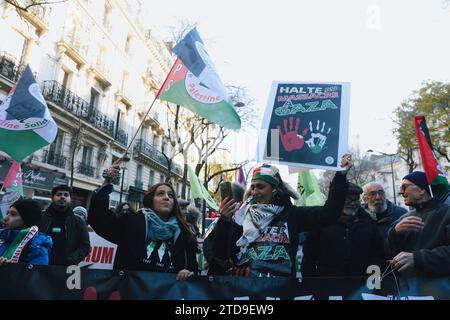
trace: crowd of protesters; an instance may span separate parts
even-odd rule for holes
[[[275,166],[265,164],[254,168],[249,190],[233,182],[233,197],[222,199],[215,222],[203,241],[202,249],[208,266],[208,275],[223,275],[265,277],[296,277],[296,256],[298,252],[301,232],[306,232],[306,239],[302,242],[303,256],[300,273],[305,277],[364,276],[369,265],[377,265],[383,268],[389,266],[405,275],[450,276],[450,208],[447,198],[433,198],[424,172],[416,171],[405,176],[399,191],[410,211],[388,201],[382,185],[373,181],[362,187],[348,181],[346,175],[352,164],[351,156],[347,154],[342,159],[342,170],[337,172],[330,185],[328,197],[323,206],[305,207],[292,205],[292,199],[298,199],[299,195],[282,178]],[[199,273],[197,262],[198,240],[201,236],[198,224],[200,213],[189,201],[179,199],[170,183],[159,183],[152,186],[144,196],[141,208],[135,212],[129,203],[120,203],[115,210],[109,208],[109,195],[114,189],[108,174],[103,185],[93,192],[88,210],[79,206],[72,209],[71,203],[72,189],[65,184],[52,189],[52,203],[42,212],[38,201],[23,198],[11,205],[0,229],[0,265],[17,262],[70,266],[79,264],[89,253],[90,245],[88,229],[92,230],[105,239],[117,245],[114,269],[175,273],[178,280],[185,280]],[[116,162],[108,170],[110,177],[119,174],[120,162]]]

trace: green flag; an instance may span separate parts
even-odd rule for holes
[[[301,198],[294,203],[298,206],[321,206],[325,204],[326,198],[322,193],[319,186],[317,179],[313,173],[309,170],[307,170],[298,172],[298,182],[297,187],[298,191],[301,195]]]
[[[206,189],[200,182],[193,169],[188,165],[187,167],[188,169],[188,176],[190,184],[191,190],[191,191],[193,198],[200,198],[204,199],[211,208],[217,211],[220,209],[212,197]]]
[[[157,97],[163,100],[177,104],[182,106],[218,125],[225,128],[238,130],[241,126],[241,120],[227,94],[226,90],[221,81],[204,47],[204,45],[195,27],[173,49],[178,57],[172,69],[160,90]]]

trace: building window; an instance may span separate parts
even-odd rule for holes
[[[141,140],[146,141],[147,143],[148,131],[149,133],[148,127],[143,126],[141,129]]]
[[[136,176],[135,187],[140,188],[138,189],[143,189],[142,175],[143,173],[143,167],[142,165],[138,165],[137,167]]]
[[[82,159],[82,163],[89,166],[91,165],[92,157],[92,147],[90,146],[84,146],[83,149]]]
[[[96,89],[92,88],[91,87],[90,105],[90,109],[93,110],[97,110],[99,105],[100,95],[100,94]]]
[[[61,72],[59,81],[65,89],[70,89],[72,76],[72,72],[62,69],[62,74]]]
[[[52,153],[59,154],[59,155],[63,154],[64,136],[64,132],[60,131],[61,132],[58,132],[57,136],[53,143],[51,144],[49,149],[50,153]]]
[[[155,172],[152,170],[150,170],[149,183],[149,187],[153,186],[154,184]]]

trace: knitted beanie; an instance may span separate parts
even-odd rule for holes
[[[30,199],[22,199],[15,202],[10,206],[16,208],[21,217],[24,222],[24,227],[28,228],[29,227],[39,224],[41,217],[42,210],[40,205],[37,201]]]
[[[429,187],[425,173],[420,171],[415,171],[403,177],[403,179],[405,179],[413,183],[417,186],[424,190],[428,193],[430,193]]]

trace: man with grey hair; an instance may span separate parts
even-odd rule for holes
[[[400,207],[387,200],[384,189],[380,183],[374,182],[370,182],[364,186],[363,191],[363,199],[365,203],[363,207],[369,215],[376,223],[381,235],[385,239],[386,238],[388,229],[389,229],[394,221],[395,221],[408,211],[404,208]]]
[[[414,210],[400,218],[388,232],[388,236],[385,242],[385,250],[388,256],[392,259],[391,263],[394,268],[400,272],[406,272],[406,274],[419,274],[431,276],[450,276],[450,207],[442,203],[431,196],[425,173],[420,171],[416,171],[404,176],[400,188],[400,192],[404,199],[405,204],[414,208]]]

